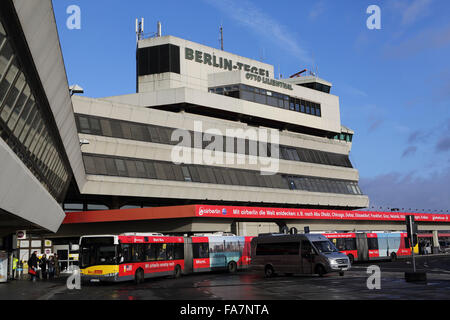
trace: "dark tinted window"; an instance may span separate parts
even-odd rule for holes
[[[378,250],[378,242],[377,238],[367,238],[368,248],[370,250]]]
[[[180,58],[179,47],[175,45],[169,44],[164,45],[143,48],[138,49],[138,74],[139,76],[155,74],[167,72],[180,73]]]
[[[256,249],[256,255],[298,255],[299,253],[300,243],[298,242],[286,242],[282,243],[258,243]]]
[[[194,243],[192,244],[193,254],[193,258],[196,259],[205,258],[209,258],[209,244],[207,243]]]

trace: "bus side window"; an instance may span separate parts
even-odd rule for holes
[[[152,261],[152,244],[149,243],[144,245],[144,251],[145,261]]]
[[[348,250],[356,250],[356,239],[354,238],[350,238],[352,239],[345,239],[345,249]]]
[[[195,259],[208,258],[209,256],[209,247],[208,243],[194,243],[193,246],[193,258]]]
[[[333,241],[339,251],[343,251],[347,249],[345,245],[345,239],[344,239],[338,238],[340,239],[333,239],[337,241]]]
[[[157,256],[157,260],[159,261],[168,259],[167,258],[167,244],[157,244],[159,248]]]
[[[176,243],[178,244],[174,244],[174,258],[175,260],[179,260],[184,259],[184,244],[182,243]]]
[[[132,248],[133,254],[133,261],[136,262],[140,262],[144,261],[144,244],[133,244]]]
[[[121,247],[121,254],[123,258],[123,262],[122,259],[119,259],[119,261],[124,263],[131,262],[132,260],[132,255],[131,244],[122,244]]]
[[[156,261],[158,256],[158,244],[156,244],[152,243],[150,249],[150,260],[148,261]]]
[[[166,249],[167,247],[166,252],[167,260],[172,260],[174,259],[174,255],[173,250],[174,252],[174,245],[176,244],[168,243]]]
[[[378,250],[378,239],[376,238],[369,238],[367,239],[368,245],[368,249],[371,250]]]

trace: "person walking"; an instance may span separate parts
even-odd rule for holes
[[[34,282],[36,281],[36,271],[38,262],[37,253],[38,252],[34,251],[28,261],[28,272],[30,275],[30,280]]]
[[[40,261],[39,265],[40,269],[41,267],[42,279],[45,280],[47,279],[47,259],[45,254],[44,253]]]
[[[50,258],[48,260],[48,271],[49,279],[53,279],[55,274],[55,261],[54,256],[50,256]]]
[[[16,276],[16,272],[18,265],[18,258],[14,256],[13,255],[12,270],[12,280],[16,279],[17,275]]]
[[[59,277],[60,273],[60,271],[59,258],[57,254],[55,252],[54,256],[55,270],[55,277]]]

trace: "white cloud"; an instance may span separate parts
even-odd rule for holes
[[[309,18],[312,20],[314,20],[324,13],[326,9],[326,5],[324,1],[323,0],[315,3],[315,4],[312,8],[309,13]]]
[[[448,182],[450,179],[450,168],[448,167],[439,172],[437,171],[426,177],[418,177],[414,171],[407,174],[402,174],[395,172],[377,176],[372,178],[361,178],[359,183],[363,192],[369,196],[371,206],[379,207],[380,206],[393,208],[418,209],[419,211],[440,210],[447,210],[450,206],[450,195],[448,187]]]
[[[266,13],[249,1],[223,0],[203,0],[207,3],[217,8],[234,20],[255,32],[269,39],[273,40],[273,45],[277,46],[287,52],[288,52],[307,64],[311,64],[313,60],[308,51],[299,44],[298,37],[294,34],[284,25]]]
[[[429,13],[430,4],[432,3],[432,0],[415,0],[403,10],[402,19],[402,24],[405,25],[410,25],[414,23],[419,19],[425,16]]]

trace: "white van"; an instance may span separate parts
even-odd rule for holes
[[[264,271],[266,277],[272,277],[274,273],[297,274],[317,274],[321,276],[327,273],[336,272],[343,276],[345,271],[349,270],[351,266],[349,259],[345,254],[339,252],[331,241],[323,235],[317,234],[264,234],[252,239],[252,254],[251,265],[253,270]]]

